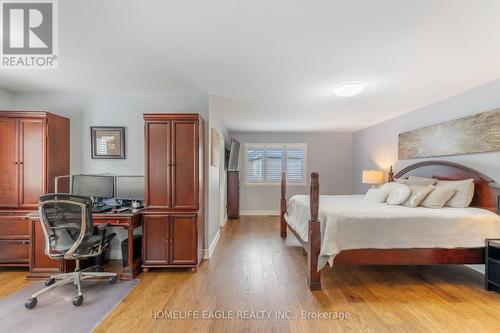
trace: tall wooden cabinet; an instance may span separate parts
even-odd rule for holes
[[[143,267],[144,271],[154,267],[197,267],[202,260],[204,243],[204,179],[205,175],[204,160],[204,121],[199,114],[144,114],[145,126],[145,168],[146,172],[145,191],[145,210],[143,214]]]
[[[240,194],[240,171],[227,171],[227,210],[228,218],[233,219],[238,219],[240,216],[239,208]]]
[[[69,142],[70,124],[69,119],[46,112],[10,111],[0,111],[0,265],[19,266],[28,266],[32,255],[34,242],[31,238],[30,230],[37,227],[28,215],[36,212],[39,195],[54,191],[54,176],[69,174]],[[68,190],[68,183],[61,184],[61,190]]]

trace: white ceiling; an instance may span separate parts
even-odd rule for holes
[[[151,92],[201,93],[213,96],[213,106],[231,130],[356,130],[412,110],[496,79],[500,77],[500,1],[496,0],[343,0],[306,1],[302,0],[189,0],[167,1],[107,0],[59,1],[60,21],[60,64],[58,70],[4,70],[0,72],[0,85],[14,91]],[[332,94],[331,89],[342,81],[362,81],[366,83],[366,90],[358,97],[343,99]]]

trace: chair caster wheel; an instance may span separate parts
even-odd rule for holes
[[[25,302],[25,306],[27,309],[31,309],[35,307],[37,304],[37,298],[31,298]]]
[[[47,287],[55,283],[55,279],[54,278],[50,278],[46,281],[45,282],[45,286]]]
[[[80,306],[83,302],[84,299],[83,296],[78,296],[74,297],[72,302],[74,306]]]
[[[111,284],[115,284],[117,282],[118,278],[117,276],[113,276],[109,278],[109,283]]]

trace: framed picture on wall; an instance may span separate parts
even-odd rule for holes
[[[219,139],[220,135],[215,128],[211,128],[211,152],[210,165],[216,167],[220,166],[219,165],[219,153],[220,155],[219,148]]]
[[[91,149],[92,159],[125,159],[125,127],[103,127],[91,126]]]

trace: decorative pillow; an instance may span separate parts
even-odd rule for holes
[[[388,192],[383,191],[380,189],[369,189],[365,196],[364,200],[376,203],[383,203],[386,201],[388,194]]]
[[[407,184],[408,185],[423,186],[434,185],[436,184],[438,180],[436,179],[422,177],[414,176],[409,176]]]
[[[416,207],[434,190],[434,186],[419,186],[409,185],[409,187],[411,191],[411,193],[407,200],[403,203],[404,206],[411,207]]]
[[[391,183],[386,183],[379,187],[378,190],[385,192],[386,192],[388,195],[390,191],[396,187],[400,185],[399,184],[394,182],[389,182]]]
[[[402,184],[406,184],[408,183],[408,179],[406,178],[399,178],[394,181],[397,183]]]
[[[472,200],[474,193],[474,184],[473,179],[466,179],[468,180],[454,181],[440,181],[435,185],[438,187],[442,187],[452,189],[454,189],[456,192],[451,198],[444,206],[459,208],[465,208],[469,206]]]
[[[434,186],[434,190],[420,203],[421,206],[429,208],[443,208],[444,206],[451,198],[456,192],[456,190],[451,188],[442,187],[438,187]]]
[[[406,201],[410,195],[411,193],[411,189],[406,185],[402,184],[398,184],[395,188],[390,191],[388,196],[387,199],[387,204],[394,205],[399,205]]]

